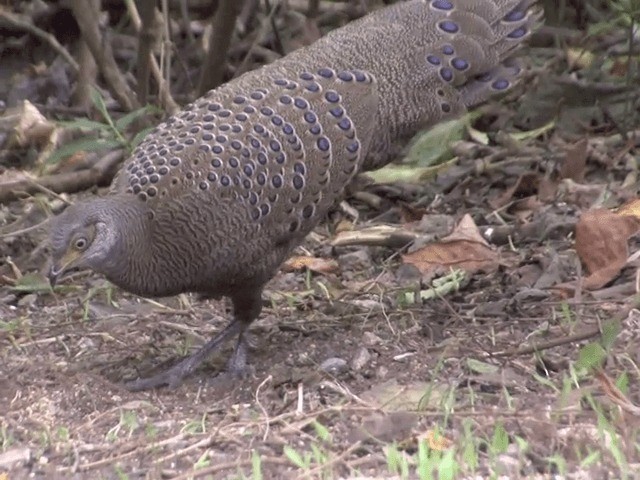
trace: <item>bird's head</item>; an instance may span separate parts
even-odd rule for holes
[[[67,208],[62,214],[53,218],[50,233],[50,242],[52,253],[52,263],[48,276],[52,287],[66,273],[72,270],[88,269],[105,274],[110,271],[112,264],[120,258],[122,253],[118,251],[121,230],[128,228],[127,222],[132,216],[127,214],[130,209],[127,205],[134,205],[141,202],[134,201],[129,204],[112,200],[107,197],[73,205]]]

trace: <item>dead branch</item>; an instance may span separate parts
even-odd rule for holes
[[[219,4],[218,9],[212,22],[213,33],[210,38],[208,53],[203,66],[198,87],[198,94],[201,95],[207,91],[218,86],[222,83],[224,68],[228,52],[238,16],[243,8],[244,0],[222,0]]]
[[[36,180],[26,177],[0,184],[0,202],[7,202],[24,196],[31,195],[44,189],[50,190],[56,193],[72,193],[87,189],[95,185],[100,186],[107,186],[114,177],[116,170],[124,155],[123,150],[115,150],[107,154],[92,167],[85,170],[49,175]]]
[[[106,81],[112,95],[122,106],[127,112],[139,107],[139,103],[136,98],[134,93],[125,80],[118,67],[109,41],[101,35],[101,29],[99,23],[99,9],[94,1],[78,0],[71,0],[70,5],[83,36],[100,70]]]

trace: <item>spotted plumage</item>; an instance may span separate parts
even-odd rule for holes
[[[108,196],[72,206],[54,220],[51,233],[53,255],[52,282],[70,268],[91,268],[126,290],[145,296],[163,296],[192,291],[213,297],[230,296],[234,306],[234,322],[200,350],[165,373],[131,384],[134,389],[176,384],[224,340],[235,334],[240,337],[229,366],[236,371],[244,368],[246,353],[244,330],[260,314],[262,289],[283,261],[334,204],[357,172],[380,167],[394,158],[418,130],[455,115],[512,86],[522,70],[512,54],[533,29],[540,15],[532,0],[410,0],[380,10],[331,33],[311,45],[211,91],[159,125],[138,146],[116,177]]]

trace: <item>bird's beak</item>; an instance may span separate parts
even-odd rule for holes
[[[78,258],[77,252],[69,252],[63,256],[59,262],[54,262],[51,266],[48,273],[48,279],[51,287],[54,288],[58,280],[68,271],[74,268],[74,265]]]
[[[55,264],[51,266],[47,276],[51,287],[52,289],[56,286],[57,281],[63,273],[65,268],[57,266]]]

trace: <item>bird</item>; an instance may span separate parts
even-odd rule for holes
[[[284,261],[335,204],[356,174],[378,168],[396,159],[416,132],[453,117],[511,88],[522,77],[523,67],[515,52],[541,23],[542,13],[535,0],[409,0],[378,9],[269,64],[246,73],[209,92],[157,126],[138,145],[116,175],[108,194],[73,204],[51,220],[50,232],[51,266],[47,274],[52,286],[70,270],[90,269],[124,290],[145,297],[166,297],[190,291],[206,298],[229,297],[233,308],[232,321],[194,353],[158,374],[124,384],[132,391],[177,386],[225,342],[237,338],[225,370],[235,376],[245,375],[248,365],[247,329],[261,314],[263,289]]]

